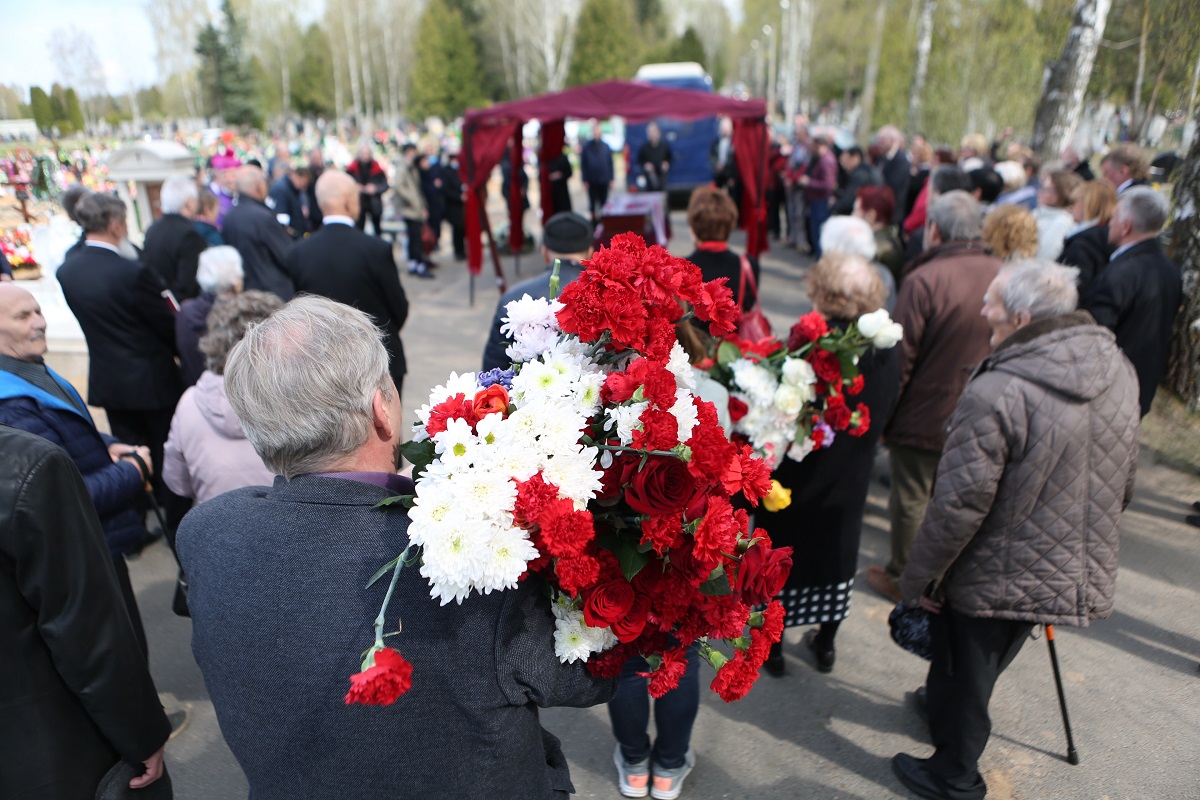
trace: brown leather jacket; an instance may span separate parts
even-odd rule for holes
[[[900,399],[884,433],[886,443],[939,452],[945,442],[945,426],[974,367],[990,353],[990,328],[981,315],[984,294],[1000,267],[1000,262],[986,253],[983,242],[957,242],[937,246],[924,254],[923,262],[904,278],[898,293],[894,317],[904,328],[904,336],[898,347],[901,369]]]
[[[1007,338],[973,375],[958,405],[938,470],[933,497],[900,582],[904,598],[912,600],[927,592],[943,594],[951,607],[969,616],[1082,626],[1112,613],[1118,560],[1118,520],[1132,497],[1138,449],[1138,382],[1132,366],[1117,346],[1113,335],[1083,311],[1031,323]]]

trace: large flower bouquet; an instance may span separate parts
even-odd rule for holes
[[[29,225],[23,224],[11,230],[0,230],[0,253],[14,270],[36,271],[40,267],[32,252],[31,245],[31,229]]]
[[[784,456],[799,461],[817,448],[829,447],[838,433],[861,437],[870,429],[869,407],[853,399],[863,390],[864,380],[858,369],[859,360],[870,347],[884,349],[893,347],[902,337],[902,327],[890,319],[887,311],[882,309],[863,315],[845,327],[830,327],[822,315],[815,311],[802,316],[791,329],[786,343],[773,338],[751,343],[731,335],[719,341],[713,357],[706,362],[709,375],[730,390],[730,411],[735,440],[748,442],[759,457],[774,470]]]
[[[693,314],[721,335],[731,333],[740,315],[723,280],[704,283],[697,267],[629,234],[598,252],[556,300],[524,298],[509,304],[503,331],[511,340],[512,369],[451,375],[419,410],[415,436],[402,450],[414,465],[415,497],[410,498],[410,549],[380,572],[417,564],[439,602],[470,602],[472,593],[503,591],[536,573],[549,583],[556,624],[554,651],[563,662],[583,661],[595,676],[616,677],[629,657],[644,656],[651,694],[658,697],[677,686],[686,669],[688,649],[697,641],[700,653],[717,671],[711,687],[727,702],[746,695],[783,627],[783,608],[772,600],[790,571],[790,547],[774,551],[765,532],[750,533],[747,509],[772,489],[768,467],[745,445],[732,444],[719,425],[715,406],[694,396],[696,376],[675,334],[676,323]],[[383,645],[381,610],[375,646],[369,649],[346,702],[392,701],[411,683],[401,656]],[[717,649],[716,640],[724,640],[732,652]]]

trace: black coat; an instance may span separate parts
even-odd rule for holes
[[[756,301],[747,283],[745,296],[739,296],[741,263],[739,254],[732,250],[716,251],[697,250],[685,258],[700,268],[703,280],[707,281],[723,278],[727,279],[727,285],[734,297],[744,311],[751,310]],[[760,265],[756,259],[748,258],[757,288],[761,289]]]
[[[409,306],[405,293],[400,283],[391,244],[344,224],[326,224],[318,231],[296,245],[288,254],[287,269],[294,276],[296,291],[311,293],[353,306],[371,315],[375,323],[386,331],[385,346],[389,352],[390,372],[399,387],[406,372],[406,360],[399,332],[407,318]]]
[[[1108,264],[1113,249],[1108,240],[1108,225],[1095,225],[1065,238],[1063,249],[1057,260],[1062,264],[1079,268],[1080,272],[1077,282],[1081,298],[1087,293],[1091,285]]]
[[[0,425],[0,567],[0,642],[4,643],[0,667],[0,791],[5,800],[76,800],[93,797],[100,779],[119,759],[140,764],[163,745],[171,731],[125,608],[112,563],[84,482],[68,455],[39,436]]]
[[[1165,374],[1175,320],[1182,298],[1182,282],[1179,270],[1164,254],[1156,241],[1151,239],[1132,246],[1109,263],[1081,301],[1080,307],[1091,313],[1098,323],[1114,331],[1118,344],[1133,364],[1139,380],[1139,400],[1143,417],[1148,412],[1158,385]]]
[[[883,160],[879,166],[883,183],[892,188],[895,202],[894,223],[898,224],[902,223],[908,212],[906,207],[910,184],[913,180],[910,158],[905,150],[899,149],[892,158]]]
[[[863,160],[848,176],[846,184],[840,191],[831,209],[831,214],[838,215],[848,215],[852,213],[858,190],[865,187],[882,185],[883,180],[878,170]]]
[[[222,227],[222,234],[226,242],[238,250],[243,260],[244,288],[272,292],[285,301],[290,300],[295,293],[292,278],[286,271],[285,260],[292,241],[285,228],[278,223],[274,212],[262,202],[243,195],[235,207],[225,216]]]
[[[161,294],[163,287],[154,274],[144,267],[105,248],[89,245],[65,261],[56,273],[65,297],[85,336],[89,353],[88,404],[108,409],[141,411],[173,409],[184,389],[176,362],[175,315]]]
[[[200,291],[196,278],[199,255],[208,247],[208,243],[190,220],[178,214],[165,214],[147,229],[141,256],[141,263],[156,273],[180,302],[198,295]]]
[[[194,386],[206,367],[206,356],[199,350],[199,341],[207,332],[207,317],[215,302],[215,295],[206,292],[183,303],[176,319],[176,339],[183,382],[185,387]]]
[[[412,689],[389,707],[345,706],[342,699],[366,649],[374,641],[373,623],[388,587],[386,578],[365,589],[370,576],[407,546],[408,515],[402,508],[380,509],[375,505],[395,492],[369,483],[328,477],[299,476],[290,481],[277,477],[273,486],[232,490],[192,509],[179,528],[176,549],[189,578],[194,650],[226,742],[246,774],[253,800],[395,796],[425,800],[558,799],[572,789],[567,763],[556,738],[540,728],[538,707],[586,707],[609,700],[615,683],[590,677],[583,663],[561,664],[554,652],[554,623],[543,581],[533,576],[517,588],[439,606],[417,567],[402,569],[387,613],[389,631],[402,619],[403,632],[386,641],[413,664]]]
[[[287,217],[287,223],[280,222],[294,239],[299,239],[310,231],[309,217],[306,213],[308,202],[307,195],[296,188],[289,176],[285,175],[274,182],[270,189],[268,200],[268,205],[279,220],[280,214]]]

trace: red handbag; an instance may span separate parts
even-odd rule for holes
[[[422,226],[421,237],[421,242],[423,251],[426,255],[430,255],[437,249],[438,243],[438,238],[431,225],[425,222]]]
[[[741,339],[752,342],[756,342],[772,337],[771,327],[760,306],[756,282],[749,261],[744,255],[740,255],[740,273],[738,299],[744,307],[743,300],[748,284],[753,297],[753,304],[749,310],[744,310],[738,328],[738,335]]]

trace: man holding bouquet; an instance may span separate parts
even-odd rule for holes
[[[322,297],[300,297],[248,333],[229,355],[225,376],[229,398],[257,452],[277,476],[273,486],[235,490],[199,506],[184,520],[177,542],[189,578],[194,650],[225,736],[258,800],[376,796],[423,798],[564,798],[574,790],[558,740],[539,725],[538,706],[591,706],[610,699],[614,683],[591,677],[581,660],[565,665],[554,653],[555,622],[541,578],[532,575],[515,588],[440,606],[430,598],[429,585],[416,568],[399,570],[390,586],[370,578],[408,545],[409,516],[400,504],[379,508],[380,500],[414,491],[410,480],[395,475],[403,426],[398,394],[388,372],[388,354],[367,314]],[[381,646],[367,652],[372,665],[359,674],[358,651],[376,635],[372,623],[386,593],[391,602],[385,625],[390,634],[403,620],[402,655]]]

